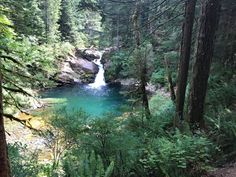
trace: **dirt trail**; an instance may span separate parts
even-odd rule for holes
[[[209,177],[236,177],[236,161],[235,163],[229,164],[224,167],[216,169],[215,171],[211,172],[206,176]]]

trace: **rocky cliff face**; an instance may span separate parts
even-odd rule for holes
[[[55,76],[53,79],[54,80],[60,85],[79,83],[91,83],[94,81],[95,77],[98,72],[99,68],[98,67],[93,61],[95,59],[99,59],[100,55],[100,54],[97,49],[89,48],[91,49],[76,49],[73,54],[71,54],[59,62],[59,71]],[[113,47],[109,48],[104,49],[104,54],[101,62],[104,64],[106,82],[112,82],[118,78],[114,77],[111,77],[111,74],[107,74],[109,73],[109,67],[111,66],[110,55],[113,51],[117,50],[117,48]]]
[[[92,49],[86,49],[84,50],[76,49],[75,54],[71,55],[68,56],[59,63],[59,71],[56,75],[54,79],[60,84],[62,85],[66,84],[81,83],[89,83],[93,82],[95,77],[98,72],[98,66],[94,63],[91,61],[100,57],[96,50]]]

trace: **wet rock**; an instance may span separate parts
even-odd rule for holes
[[[71,67],[69,63],[70,62],[64,62],[61,64],[61,68],[60,71],[57,75],[56,77],[56,81],[61,84],[69,84],[77,82],[81,82],[81,75],[75,72]]]
[[[71,55],[72,56],[68,56],[65,60],[60,63],[60,69],[59,73],[56,74],[55,79],[60,85],[78,83],[88,83],[93,82],[94,79],[98,71],[99,70],[97,65],[94,63],[85,59]]]
[[[82,70],[87,73],[91,73],[94,74],[98,73],[98,69],[99,71],[98,66],[94,63],[89,61],[81,58],[76,58],[78,59],[73,59],[69,61],[71,67],[73,71],[77,72],[77,73],[81,71]]]
[[[89,61],[93,61],[94,59],[98,59],[100,58],[100,54],[98,50],[92,48],[90,49],[76,49],[75,55],[77,56],[75,57],[83,58]]]
[[[134,86],[138,85],[138,83],[137,79],[132,78],[129,78],[125,79],[118,79],[117,82],[120,82],[121,86],[129,87],[130,86]]]
[[[124,79],[119,79],[115,80],[115,83],[119,83],[124,90],[135,90],[138,86],[139,88],[139,81],[137,79],[133,78],[128,78]],[[152,95],[156,93],[157,91],[157,87],[151,83],[147,83],[146,87],[145,87],[148,94]]]

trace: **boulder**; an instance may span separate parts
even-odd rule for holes
[[[60,73],[57,77],[58,84],[59,83],[63,84],[62,85],[66,84],[70,84],[78,82],[79,83],[81,82],[79,78],[74,76],[70,73],[62,73],[64,72]]]
[[[83,83],[92,83],[95,78],[96,74],[97,74],[99,69],[97,65],[94,63],[85,59],[76,57],[77,56],[69,55],[65,60],[60,63],[60,70],[58,74],[57,72],[55,79],[58,83],[63,84]]]
[[[124,79],[119,79],[115,80],[115,83],[119,83],[124,90],[135,90],[135,88],[139,87],[139,81],[137,79],[133,78],[128,78]],[[151,83],[149,83],[151,82],[147,83],[146,87],[145,87],[148,94],[152,95],[156,93],[157,91],[157,87]]]
[[[61,83],[62,84],[69,84],[77,82],[81,82],[81,78],[80,74],[79,74],[72,70],[71,66],[70,66],[69,62],[64,62],[61,64],[61,68],[60,71],[57,75],[56,78],[57,82]]]
[[[82,69],[85,73],[94,74],[98,73],[99,68],[98,67],[96,64],[90,61],[80,58],[75,58],[77,59],[73,59],[69,60],[69,63],[73,71],[78,72],[80,72]]]
[[[99,59],[100,57],[100,52],[95,49],[86,49],[82,51],[82,53],[78,51],[77,50],[77,55],[80,53],[81,56],[86,59],[90,61],[94,60],[95,59]]]
[[[90,59],[91,58],[92,59],[96,59],[100,58],[100,52],[95,49],[87,49],[83,51],[84,56],[85,58]]]

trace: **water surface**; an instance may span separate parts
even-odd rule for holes
[[[117,115],[121,114],[121,106],[125,104],[125,100],[119,92],[120,88],[117,86],[104,86],[98,89],[96,89],[92,88],[87,85],[74,85],[72,86],[64,86],[55,88],[48,90],[42,94],[42,98],[56,98],[63,99],[66,101],[62,104],[56,105],[57,106],[65,106],[68,111],[77,111],[81,109],[93,116],[100,116],[106,113],[111,112]]]

